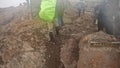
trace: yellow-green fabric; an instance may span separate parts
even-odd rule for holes
[[[56,4],[56,0],[41,0],[41,4],[40,7],[41,9],[39,13],[40,18],[48,22],[52,22],[54,20],[55,16]]]

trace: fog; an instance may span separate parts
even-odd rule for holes
[[[12,6],[16,7],[17,6],[21,3],[26,2],[26,0],[0,0],[0,8],[4,8]]]

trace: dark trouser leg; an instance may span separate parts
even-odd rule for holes
[[[93,20],[93,24],[96,24],[97,17],[96,19],[95,15],[93,19],[95,20]]]
[[[62,16],[58,16],[58,24],[56,28],[56,33],[58,36],[60,28],[63,24],[63,17]]]
[[[80,18],[81,12],[81,11],[80,9],[78,13],[78,14]]]
[[[112,22],[108,22],[106,26],[106,32],[109,34],[113,35],[113,23]]]
[[[98,31],[99,31],[103,30],[104,26],[104,22],[102,20],[98,20]]]
[[[63,18],[61,15],[61,26],[63,26],[64,25]]]
[[[54,32],[53,34],[53,32],[49,32],[49,37],[51,42],[55,42]]]
[[[55,42],[55,38],[54,27],[54,22],[48,22],[48,24],[49,36],[51,42]]]
[[[63,17],[62,16],[58,16],[58,26],[62,26],[63,24]]]
[[[83,9],[83,14],[85,14],[85,9]]]

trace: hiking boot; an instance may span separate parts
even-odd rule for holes
[[[55,38],[53,32],[49,32],[49,37],[51,42],[55,42]]]

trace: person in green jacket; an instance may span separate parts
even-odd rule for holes
[[[41,0],[41,5],[40,6],[41,8],[39,9],[41,9],[39,13],[40,18],[46,21],[48,25],[49,33],[50,41],[55,42],[55,34],[59,34],[59,29],[61,25],[62,27],[63,23],[63,11],[64,13],[63,8],[63,0]]]

